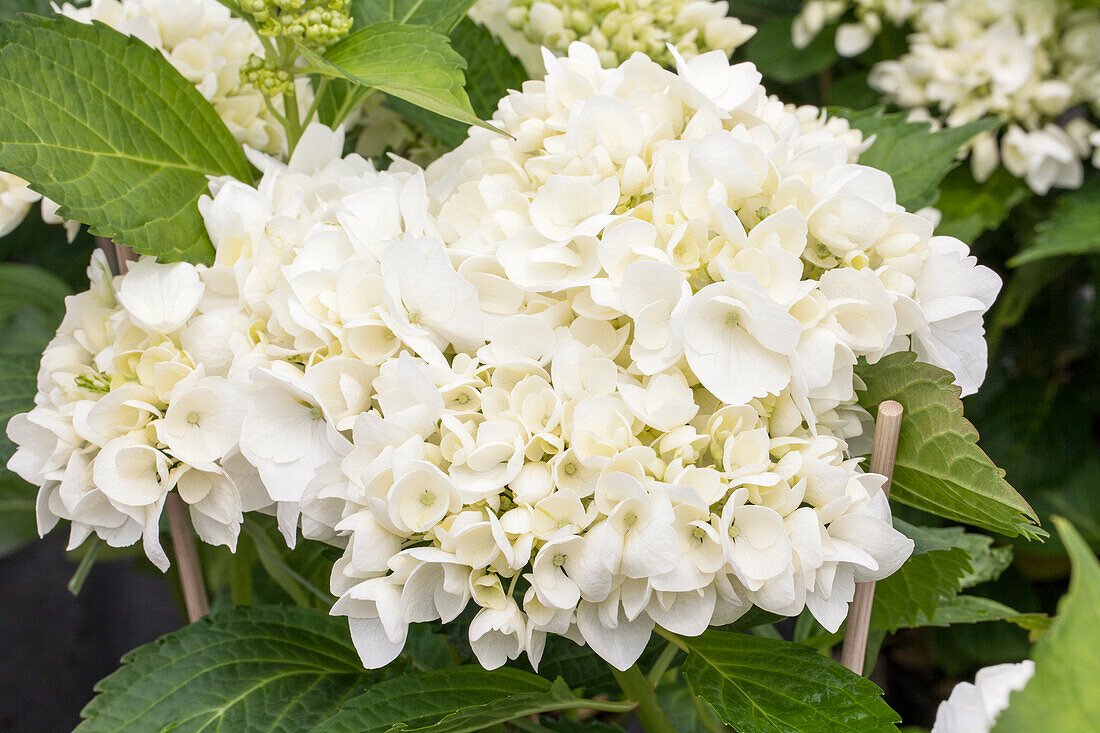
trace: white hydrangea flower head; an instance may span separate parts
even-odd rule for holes
[[[672,65],[669,45],[688,58],[713,50],[722,50],[727,56],[755,35],[755,28],[727,15],[728,3],[723,0],[597,0],[479,0],[470,11],[470,17],[487,28],[502,41],[533,77],[540,77],[546,72],[540,49],[546,48],[559,55],[565,54],[571,42],[580,40],[596,49],[604,65],[617,65],[636,53],[643,53],[663,65]]]
[[[239,316],[235,308],[226,308],[209,286],[211,270],[184,263],[161,265],[147,258],[133,263],[127,275],[111,277],[103,255],[97,251],[89,268],[90,290],[67,298],[65,319],[43,355],[34,410],[11,418],[6,433],[18,447],[7,467],[40,488],[37,504],[38,530],[45,535],[59,519],[71,520],[70,550],[94,533],[114,547],[142,541],[148,558],[163,571],[169,562],[159,543],[159,520],[167,494],[174,489],[189,507],[192,523],[203,541],[235,547],[243,512],[269,503],[241,488],[250,477],[233,466],[243,412],[226,370],[202,361],[187,346],[203,319],[227,323]],[[225,334],[220,347],[230,351],[247,349],[243,331]]]
[[[82,22],[102,22],[159,50],[165,57],[211,104],[239,143],[273,154],[284,154],[286,146],[285,130],[268,109],[260,91],[241,82],[240,69],[253,54],[263,57],[263,48],[255,33],[244,20],[232,17],[229,10],[216,0],[92,0],[90,5],[81,8],[67,3],[60,8],[60,13]],[[308,108],[313,99],[308,80],[300,80],[297,91],[302,111]],[[281,113],[281,98],[272,102]]]
[[[1033,661],[1026,660],[1020,663],[995,665],[979,670],[973,683],[963,682],[956,685],[948,698],[939,705],[932,733],[990,733],[998,717],[1008,706],[1011,693],[1023,689],[1034,674],[1035,666]]]
[[[909,557],[913,543],[893,528],[881,476],[865,473],[849,442],[864,435],[853,365],[908,348],[951,370],[969,393],[983,378],[982,316],[1001,285],[956,239],[933,237],[930,220],[898,207],[888,175],[853,162],[863,143],[858,134],[810,109],[795,109],[767,96],[752,65],[730,65],[723,50],[686,59],[673,49],[678,74],[640,54],[606,69],[596,49],[576,42],[562,59],[546,53],[547,76],[502,100],[494,120],[509,136],[478,130],[426,172],[398,159],[383,173],[359,155],[342,156],[344,134],[312,125],[287,163],[250,150],[263,179],[255,186],[220,178],[199,205],[217,253],[212,268],[138,262],[126,277],[109,278],[98,263],[91,290],[71,300],[67,319],[44,357],[35,411],[12,419],[8,430],[19,447],[10,467],[42,487],[38,511],[46,530],[58,516],[72,520],[75,540],[95,531],[116,545],[144,538],[150,558],[161,561],[155,528],[165,494],[173,488],[209,521],[202,537],[230,542],[243,509],[273,510],[289,544],[301,533],[345,547],[330,583],[365,666],[382,667],[401,653],[411,623],[452,620],[471,608],[470,643],[483,666],[496,667],[524,653],[537,666],[549,633],[583,642],[620,670],[637,661],[655,625],[688,636],[734,620],[753,606],[787,616],[809,610],[830,631],[842,624],[857,583],[885,578]]]
[[[751,64],[731,66],[721,51],[678,62],[677,74],[638,54],[616,68],[604,68],[597,50],[576,42],[562,59],[546,53],[547,76],[502,100],[493,121],[511,137],[473,130],[467,142],[428,168],[436,227],[459,278],[473,287],[484,327],[481,347],[455,339],[437,351],[406,347],[380,363],[371,409],[356,418],[338,472],[317,472],[302,511],[330,516],[347,551],[333,572],[334,613],[349,616],[354,641],[366,667],[383,666],[401,652],[411,623],[454,619],[472,603],[471,645],[483,665],[495,667],[523,653],[537,666],[548,633],[582,641],[617,668],[633,665],[656,625],[688,636],[733,620],[754,605],[788,616],[807,608],[829,630],[842,624],[856,583],[888,576],[910,555],[912,542],[892,528],[881,477],[862,472],[846,441],[862,436],[852,370],[856,361],[911,348],[952,369],[967,392],[981,382],[982,316],[1000,284],[957,240],[932,237],[932,223],[897,206],[889,176],[854,163],[863,139],[811,109],[799,110],[767,97]]]

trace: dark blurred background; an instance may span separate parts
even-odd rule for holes
[[[100,561],[93,566],[78,596],[73,596],[66,586],[77,566],[65,556],[65,532],[56,532],[41,542],[34,542],[0,560],[0,625],[3,641],[0,668],[0,731],[7,733],[47,733],[70,731],[79,723],[79,711],[92,698],[94,683],[116,670],[124,653],[181,626],[183,621],[168,583],[160,574],[136,568],[134,560]]]

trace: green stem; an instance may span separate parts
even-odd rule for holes
[[[323,99],[323,96],[329,84],[329,79],[325,78],[320,80],[315,93],[314,99],[309,108],[301,124],[304,127],[308,127],[316,114]]]
[[[670,641],[647,675],[647,680],[651,686],[656,687],[660,680],[667,670],[680,650],[679,647]]]
[[[245,558],[242,548],[236,553],[231,554],[229,558],[229,577],[231,596],[234,606],[251,606],[253,599],[253,588],[251,574],[251,558]]]
[[[670,722],[660,707],[653,689],[638,666],[634,665],[628,670],[624,672],[611,667],[611,671],[627,699],[637,702],[638,706],[634,712],[637,719],[646,733],[677,733],[676,729]]]
[[[104,543],[97,538],[93,538],[92,542],[87,549],[71,579],[67,585],[68,589],[73,596],[77,596],[80,592],[85,581],[89,573],[96,561],[98,555]]]
[[[291,88],[283,94],[283,103],[286,127],[288,146],[288,155],[292,155],[301,136],[302,131],[302,127],[300,119],[296,91],[292,83]]]

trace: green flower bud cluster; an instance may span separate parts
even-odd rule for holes
[[[299,41],[314,51],[322,52],[349,33],[354,22],[350,14],[350,0],[241,0],[242,10],[252,16],[262,36],[283,37]]]
[[[560,55],[565,53],[572,41],[581,40],[594,47],[605,65],[617,65],[639,51],[663,65],[671,67],[673,59],[667,49],[670,44],[686,57],[690,58],[710,50],[720,49],[729,54],[754,34],[755,28],[727,15],[728,2],[709,0],[479,0],[471,15],[500,36],[516,55],[523,59],[528,55],[510,46],[504,27],[524,37],[534,48],[545,47]]]
[[[243,82],[252,86],[269,98],[273,98],[291,90],[294,82],[293,75],[288,71],[278,68],[274,62],[253,54],[240,69],[240,75]]]

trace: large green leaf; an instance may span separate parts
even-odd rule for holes
[[[793,82],[808,78],[831,67],[838,58],[833,38],[832,28],[824,30],[805,48],[797,49],[793,46],[791,31],[794,15],[770,19],[760,26],[756,34],[744,47],[745,57],[756,65],[765,78],[780,82]]]
[[[866,137],[875,135],[874,144],[860,156],[860,163],[878,168],[890,174],[894,181],[898,203],[911,211],[936,203],[940,181],[958,164],[957,155],[961,147],[979,133],[997,128],[1004,123],[995,119],[983,119],[960,126],[933,132],[929,123],[909,121],[904,112],[886,113],[880,107],[858,112],[840,109],[831,112],[846,118],[854,128],[860,129]]]
[[[454,713],[468,708],[484,706],[514,695],[548,695],[552,689],[550,681],[531,673],[509,668],[487,671],[475,665],[447,669],[405,674],[377,684],[358,695],[342,702],[339,710],[326,718],[313,730],[317,733],[345,733],[350,730],[359,733],[383,733],[400,724],[406,729],[429,728]]]
[[[447,35],[465,15],[469,8],[474,4],[474,0],[353,0],[351,7],[356,29],[372,24],[393,21],[404,24],[427,26]]]
[[[271,606],[225,611],[208,617],[127,654],[120,669],[96,685],[97,695],[84,709],[78,733],[146,731],[307,731],[372,681],[372,675],[363,669],[350,640],[346,619],[332,617],[322,611],[288,607]]]
[[[323,57],[303,47],[299,47],[312,70],[332,78],[345,79],[366,87],[374,88],[436,113],[468,124],[485,125],[474,113],[464,87],[463,70],[467,63],[449,44],[447,37],[425,26],[404,25],[385,21],[354,32],[330,48]]]
[[[971,423],[964,418],[962,404],[950,373],[937,367],[917,362],[915,354],[904,352],[887,356],[874,365],[861,365],[857,372],[867,387],[858,394],[860,403],[873,414],[877,414],[877,405],[886,400],[896,400],[905,407],[890,498],[927,512],[1010,536],[1023,535],[1033,539],[1044,536],[1044,532],[1032,524],[1038,521],[1034,509],[1005,481],[1004,474],[977,445],[978,434]]]
[[[5,0],[0,6],[0,21],[10,20],[20,13],[31,13],[41,15],[51,15],[53,12],[50,0]]]
[[[28,15],[0,27],[0,168],[30,180],[32,187],[60,204],[64,216],[90,224],[95,233],[165,259],[210,260],[213,250],[195,203],[207,189],[207,176],[231,175],[249,181],[251,172],[239,146],[204,97],[157,51],[102,24],[86,25],[61,16],[49,18]]]
[[[1030,190],[1022,180],[999,168],[983,184],[975,181],[968,166],[959,166],[945,177],[940,186],[940,196],[935,206],[942,212],[942,219],[936,230],[937,234],[952,236],[971,244],[981,233],[999,226],[1004,222],[1013,208],[1031,195]]]
[[[521,64],[486,28],[464,18],[451,34],[451,45],[468,63],[466,88],[475,114],[482,119],[488,119],[495,111],[500,100],[511,90],[518,90],[529,77]],[[467,136],[468,126],[400,100],[391,100],[390,105],[404,118],[451,147],[457,147]]]
[[[626,712],[637,706],[631,701],[616,703],[598,702],[576,697],[570,690],[568,685],[559,677],[550,687],[549,691],[515,694],[489,702],[459,709],[434,722],[414,727],[401,723],[392,727],[390,732],[425,733],[472,733],[477,731],[490,730],[495,726],[505,722],[546,712],[572,710],[596,706],[603,711]]]
[[[1100,687],[1097,683],[1097,672],[1100,668],[1100,627],[1097,623],[1097,610],[1100,606],[1100,564],[1090,548],[1069,522],[1059,518],[1054,521],[1072,562],[1073,570],[1068,594],[1059,603],[1058,614],[1049,630],[1034,646],[1035,675],[1023,689],[1011,694],[1009,706],[998,718],[992,733],[1032,733],[1036,731],[1056,731],[1060,733],[1093,733],[1100,718]]]
[[[1100,176],[1089,176],[1082,188],[1062,194],[1058,199],[1051,216],[1038,224],[1028,246],[1008,262],[1011,267],[1052,257],[1071,255],[1100,253]]]
[[[847,731],[862,733],[894,731],[899,718],[882,699],[880,690],[875,684],[851,672],[835,661],[801,644],[740,634],[711,630],[698,637],[680,639],[690,652],[682,670],[693,692],[704,700],[722,721],[738,730],[756,733],[840,733]]]

